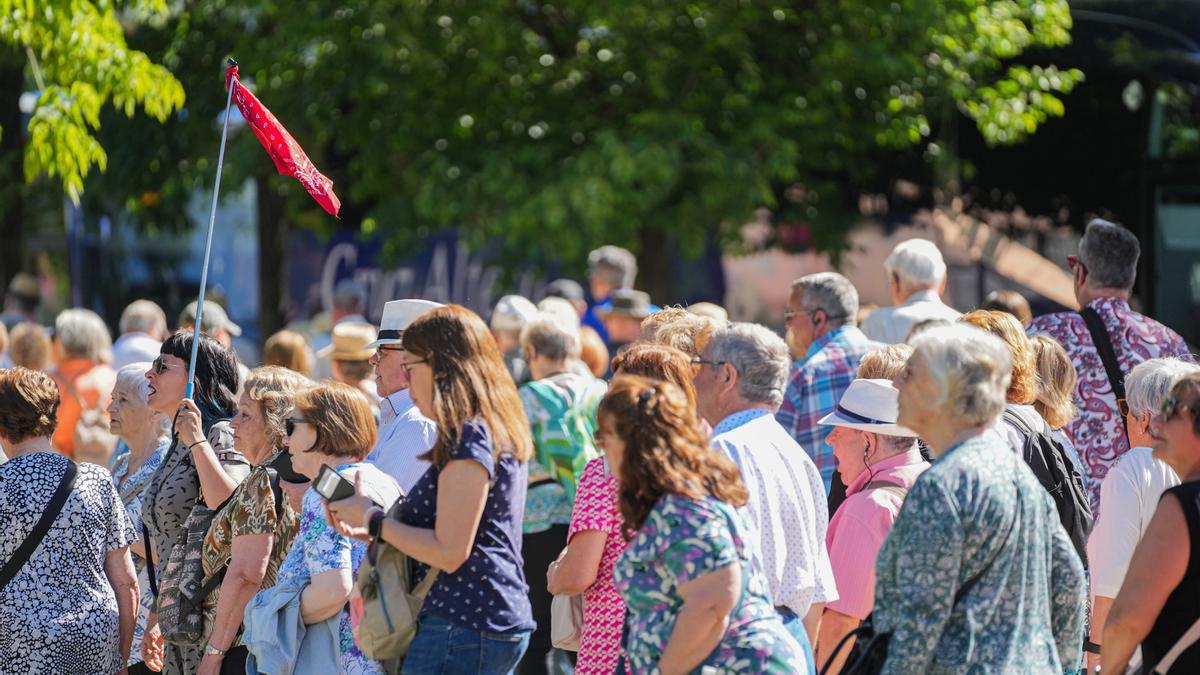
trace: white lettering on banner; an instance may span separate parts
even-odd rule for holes
[[[386,270],[375,267],[358,267],[358,248],[352,243],[337,244],[329,252],[324,262],[320,280],[320,295],[323,307],[327,310],[332,307],[334,289],[342,271],[351,270],[353,278],[368,290],[369,319],[376,323],[380,320],[384,303],[390,300],[412,297],[418,297],[437,302],[461,304],[486,317],[490,311],[493,301],[493,293],[500,275],[500,269],[495,266],[485,266],[478,256],[473,256],[465,243],[460,241],[454,244],[439,243],[434,247],[423,282],[418,282],[417,267],[407,266]],[[522,274],[518,287],[523,290],[533,288],[531,273],[527,271]],[[450,255],[454,256],[452,266]]]

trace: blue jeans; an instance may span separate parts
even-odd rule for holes
[[[530,631],[518,631],[502,633],[482,632],[454,625],[442,617],[427,615],[419,621],[417,633],[404,659],[401,672],[407,675],[432,675],[436,674],[455,675],[507,675],[513,672],[528,646]]]
[[[776,610],[787,631],[800,645],[808,666],[807,675],[816,675],[815,657],[801,617],[787,607],[777,607]]]

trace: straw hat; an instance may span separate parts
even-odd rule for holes
[[[318,351],[318,357],[342,361],[362,361],[369,360],[376,351],[368,346],[378,338],[375,328],[370,324],[359,322],[349,321],[335,325],[331,333],[332,343]]]

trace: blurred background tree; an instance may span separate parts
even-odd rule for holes
[[[857,195],[905,172],[928,182],[939,167],[954,167],[953,148],[938,140],[940,131],[964,119],[976,125],[990,144],[1018,143],[1063,109],[1062,97],[1082,78],[1081,72],[1014,60],[1030,51],[1064,45],[1070,40],[1071,20],[1065,0],[816,0],[788,3],[735,2],[705,3],[658,0],[473,3],[460,0],[312,0],[303,4],[265,0],[221,0],[174,5],[164,22],[127,24],[130,44],[168,67],[189,94],[188,106],[163,124],[108,124],[104,112],[98,137],[103,147],[117,148],[104,173],[86,179],[90,213],[130,213],[146,229],[184,227],[183,202],[210,182],[223,94],[222,59],[229,54],[241,61],[243,77],[333,180],[344,204],[341,223],[331,223],[294,182],[279,178],[248,133],[232,139],[227,162],[227,186],[252,175],[257,185],[263,275],[263,313],[282,308],[280,254],[288,227],[352,228],[384,237],[391,252],[400,253],[433,231],[452,226],[476,242],[496,242],[516,259],[535,264],[552,258],[577,264],[595,244],[624,244],[645,256],[643,285],[655,292],[668,286],[669,267],[654,255],[672,245],[696,252],[714,238],[726,247],[739,244],[738,227],[763,207],[777,224],[807,224],[815,246],[836,251],[857,216]]]

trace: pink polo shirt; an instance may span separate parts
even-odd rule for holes
[[[839,598],[826,607],[861,620],[872,612],[874,601],[876,557],[901,508],[903,500],[891,490],[874,489],[863,491],[868,482],[888,482],[910,489],[920,474],[930,466],[915,448],[910,451],[878,462],[860,475],[847,489],[847,497],[831,520],[825,539],[838,591]]]

